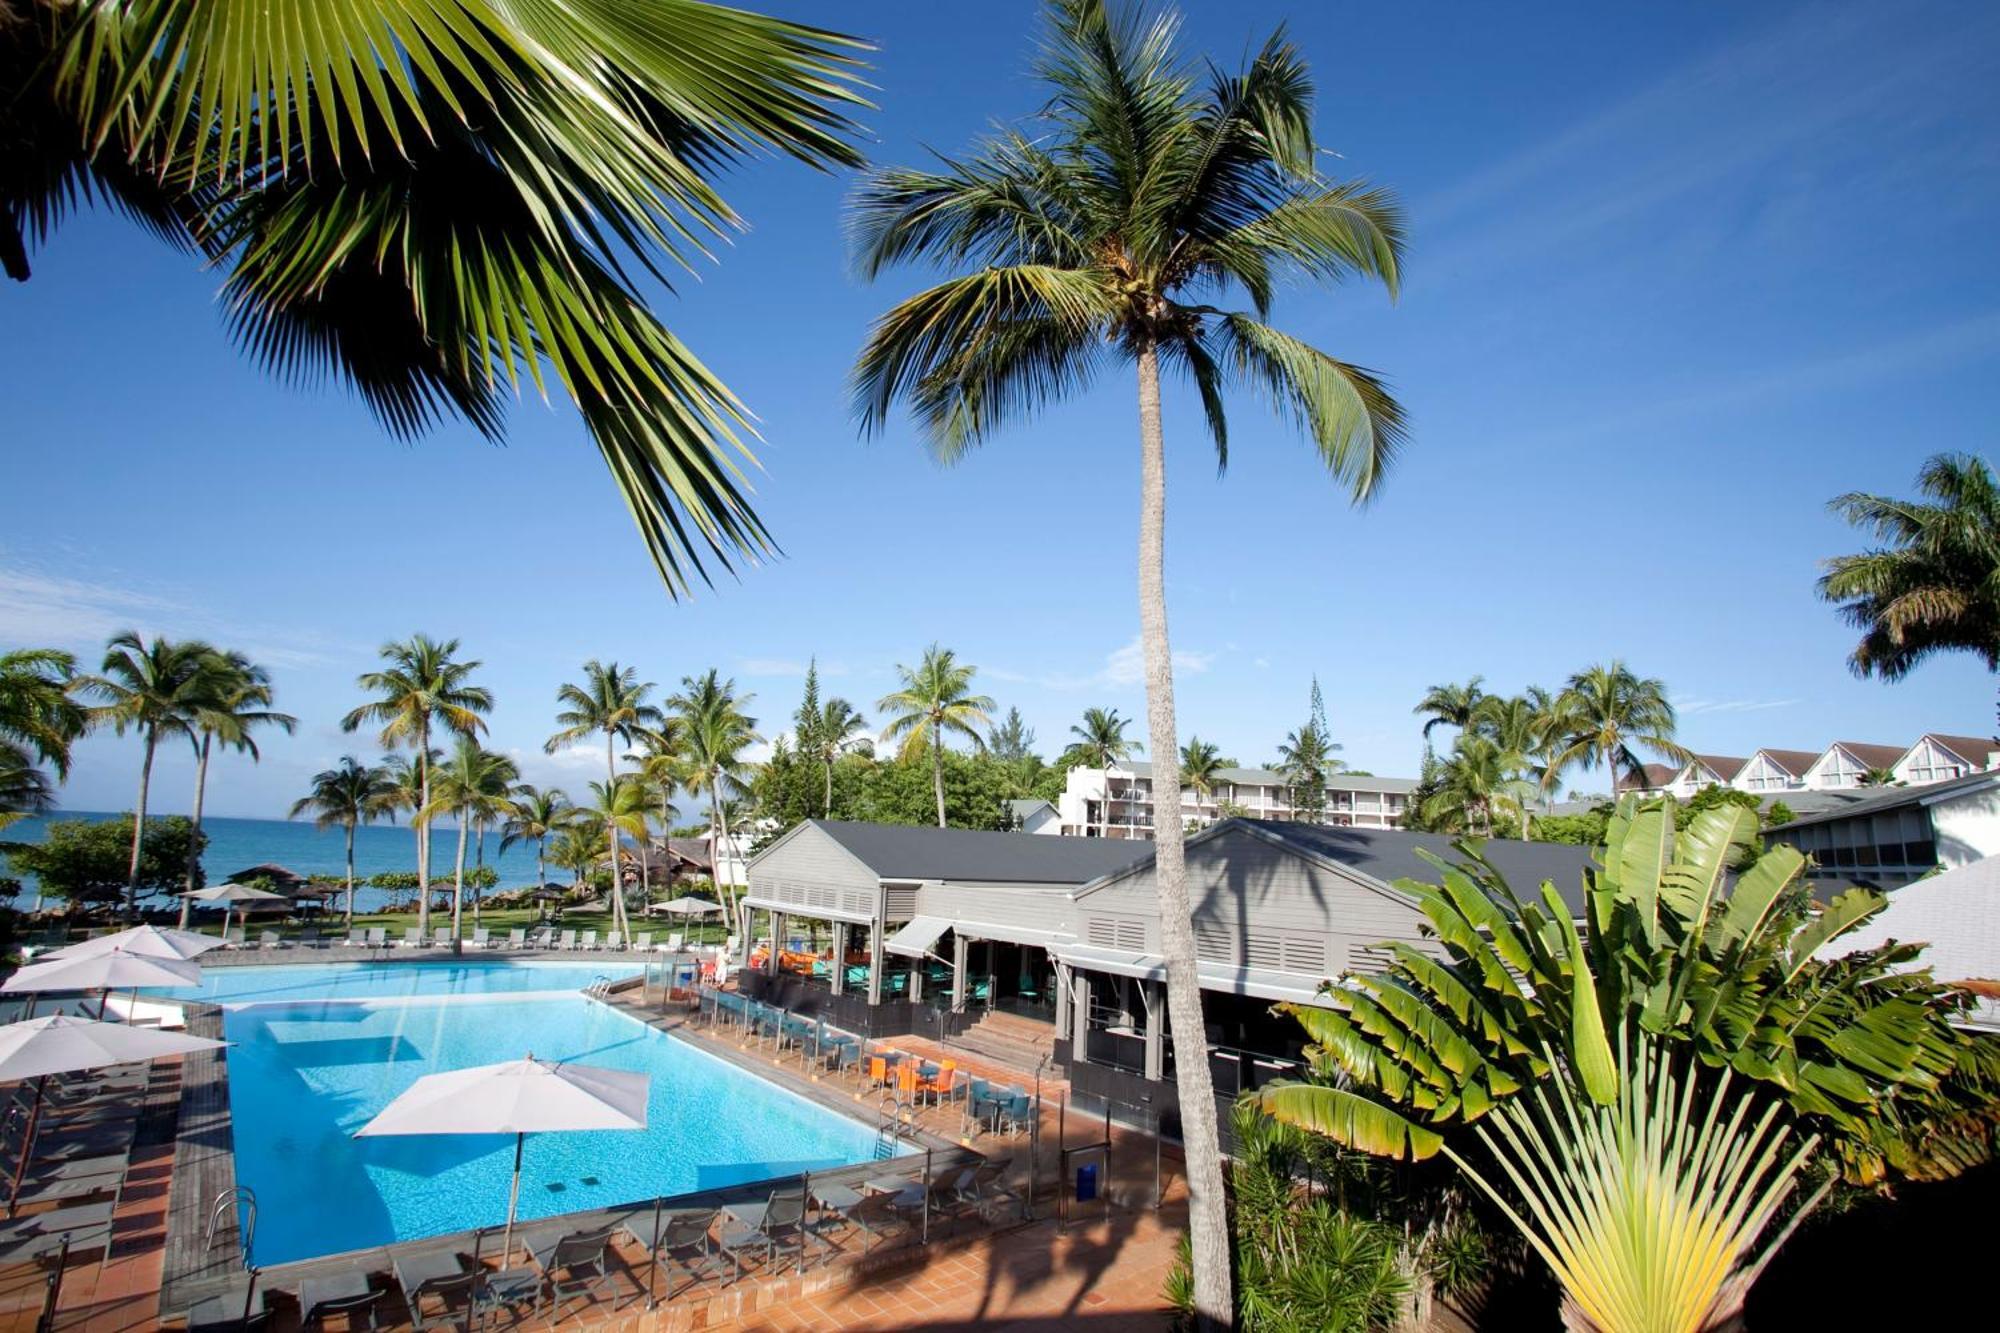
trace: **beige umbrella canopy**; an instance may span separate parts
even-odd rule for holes
[[[530,1055],[521,1060],[433,1074],[420,1078],[357,1131],[356,1137],[446,1134],[514,1134],[517,1140],[502,1259],[505,1265],[517,1212],[525,1134],[530,1133],[599,1130],[634,1130],[646,1128],[650,1077],[638,1073],[540,1060]]]
[[[265,890],[252,885],[232,882],[180,894],[184,900],[182,925],[186,926],[186,908],[194,904],[221,905],[233,912],[241,906],[247,916],[247,905],[256,902],[290,902],[286,895]]]
[[[187,961],[224,944],[222,938],[193,932],[142,925],[130,929],[90,939],[42,954],[39,959],[48,960],[90,957],[114,951],[145,957]]]
[[[46,1079],[53,1075],[218,1048],[226,1043],[210,1039],[117,1023],[96,1022],[58,1014],[0,1026],[0,1081],[34,1080],[35,1092],[10,1193],[8,1212],[13,1214],[21,1184],[32,1157]]]
[[[700,915],[721,910],[721,905],[712,900],[688,896],[682,896],[669,900],[649,904],[645,910],[649,913],[658,913],[678,915]]]

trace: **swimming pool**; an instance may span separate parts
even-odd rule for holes
[[[303,1000],[399,1000],[412,998],[583,991],[597,982],[639,975],[643,962],[614,956],[591,962],[473,959],[454,961],[362,962],[205,967],[201,986],[151,992],[165,997],[201,1000],[225,1005]]]
[[[520,1216],[525,1220],[867,1160],[875,1154],[875,1132],[585,996],[523,998],[478,988],[515,983],[491,964],[473,964],[480,974],[459,979],[459,998],[437,1002],[429,981],[403,997],[353,994],[354,981],[328,976],[321,983],[345,1002],[296,998],[312,979],[268,977],[264,986],[239,990],[224,1018],[237,1178],[256,1193],[258,1216],[253,1256],[261,1266],[503,1223],[514,1141],[505,1135],[354,1139],[352,1133],[424,1074],[522,1057],[569,1060],[650,1074],[648,1126],[644,1131],[530,1135],[525,1150]],[[212,969],[208,980],[222,983],[230,972],[334,973],[329,967]],[[388,972],[447,970],[458,965],[389,965]]]

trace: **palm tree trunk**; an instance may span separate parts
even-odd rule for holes
[[[196,882],[200,865],[199,838],[202,823],[206,776],[209,762],[212,737],[204,734],[197,748],[197,771],[192,804],[191,824],[193,835],[190,840],[184,887],[189,893],[200,887]]]
[[[939,829],[947,827],[942,770],[941,747],[941,728],[934,721],[932,725],[931,748],[931,755],[938,824]]]
[[[832,781],[833,758],[827,757],[824,762],[825,795],[824,804],[824,818],[831,819]]]
[[[545,892],[547,888],[546,867],[546,835],[537,838],[537,857],[538,891]]]
[[[1174,690],[1164,580],[1164,548],[1166,485],[1157,352],[1146,344],[1138,358],[1138,399],[1142,456],[1138,564],[1139,601],[1150,743],[1153,755],[1155,801],[1155,859],[1169,1015],[1188,1184],[1192,1275],[1197,1326],[1205,1331],[1233,1326],[1231,1255],[1215,1099],[1209,1065],[1185,865],[1180,802]]]
[[[713,878],[718,889],[724,894],[724,901],[731,904],[733,913],[736,897],[733,887],[724,888],[723,862],[730,846],[728,823],[722,807],[718,783],[711,785],[711,800],[714,824],[717,834],[711,853]],[[749,940],[743,941],[747,949]]]
[[[157,740],[156,732],[149,727],[145,738],[128,868],[126,911],[127,919],[136,920],[138,883],[143,848],[144,828],[149,795],[150,775],[153,764]]]
[[[462,952],[461,930],[465,864],[470,818],[466,811],[460,811],[455,863],[451,919],[452,949],[455,954]]]
[[[345,924],[351,928],[353,923],[354,909],[355,876],[354,867],[354,849],[356,822],[352,817],[345,821],[345,851],[346,869]]]
[[[610,854],[612,871],[610,896],[611,918],[610,930],[622,930],[624,917],[622,877],[618,855],[619,833],[614,822],[608,825]],[[606,807],[611,804],[611,793],[617,782],[615,747],[615,734],[607,728],[606,735],[607,770]]]
[[[418,926],[421,936],[428,937],[430,907],[429,858],[429,819],[420,817],[416,821],[419,887]],[[419,767],[419,811],[428,810],[430,802],[428,759],[428,724],[420,723],[418,735]]]

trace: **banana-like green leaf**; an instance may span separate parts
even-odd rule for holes
[[[1781,844],[1770,848],[1738,879],[1721,920],[1711,937],[1717,946],[1727,949],[1745,940],[1760,930],[1784,892],[1797,878],[1805,863],[1804,858],[1795,848]]]
[[[1399,1160],[1421,1160],[1432,1156],[1443,1146],[1442,1136],[1377,1103],[1348,1091],[1311,1084],[1278,1083],[1267,1086],[1258,1093],[1259,1105],[1274,1118],[1324,1136],[1352,1149]]]
[[[1693,930],[1701,930],[1729,871],[1756,842],[1758,818],[1744,806],[1730,804],[1701,811],[1677,839],[1674,863],[1666,870],[1661,889],[1675,896],[1677,913],[1691,923]]]
[[[1572,976],[1570,1000],[1572,1025],[1571,1053],[1579,1080],[1592,1100],[1600,1105],[1610,1105],[1618,1098],[1619,1074],[1602,1017],[1594,980],[1575,926],[1554,887],[1545,884],[1543,891],[1550,912],[1555,916],[1566,938]]]
[[[1812,961],[1813,955],[1820,947],[1837,938],[1887,907],[1887,899],[1881,895],[1864,889],[1855,888],[1840,894],[1794,936],[1790,943],[1788,964],[1783,978],[1789,983]]]
[[[1620,900],[1632,905],[1649,943],[1657,943],[1659,935],[1658,902],[1661,880],[1670,861],[1674,843],[1674,826],[1671,798],[1659,805],[1639,809],[1632,815],[1628,832],[1621,846],[1616,873]]]

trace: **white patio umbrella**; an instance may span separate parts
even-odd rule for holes
[[[597,1130],[638,1130],[647,1127],[648,1075],[537,1059],[531,1055],[519,1060],[423,1076],[356,1132],[355,1137],[449,1134],[515,1134],[516,1147],[501,1263],[505,1266],[517,1213],[525,1135],[531,1133]]]
[[[646,910],[650,913],[663,913],[679,915],[698,915],[721,910],[721,905],[711,900],[687,896],[682,896],[669,900],[649,904]]]
[[[39,955],[42,960],[50,960],[89,957],[115,950],[138,956],[179,960],[191,959],[223,945],[224,939],[193,932],[142,925],[130,929],[90,939]]]
[[[47,1078],[53,1075],[218,1048],[226,1043],[210,1039],[117,1023],[104,1023],[58,1014],[0,1026],[0,1081],[34,1080],[35,1093],[23,1139],[21,1154],[14,1173],[8,1208],[11,1217],[31,1158]]]
[[[247,920],[247,904],[254,902],[290,902],[288,896],[245,884],[227,882],[222,884],[180,894],[184,901],[182,926],[186,926],[186,911],[188,906],[197,903],[223,906],[233,913],[241,904]],[[228,920],[225,916],[225,936],[228,928]]]

